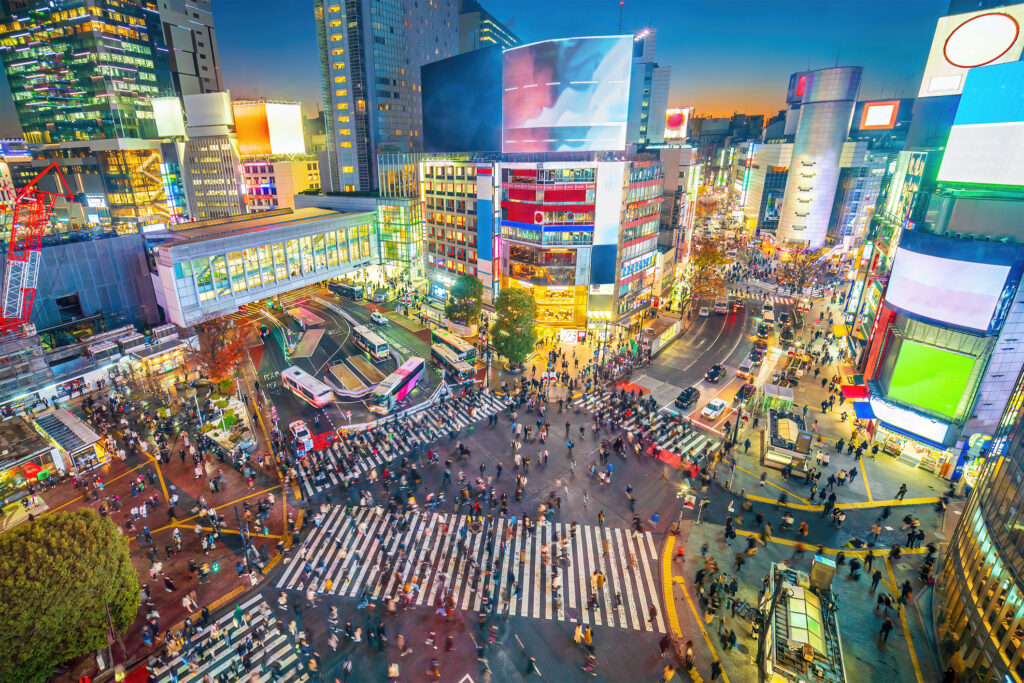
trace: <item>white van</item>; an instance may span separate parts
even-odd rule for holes
[[[774,326],[775,320],[773,303],[767,302],[762,306],[762,321],[769,326]]]
[[[753,378],[754,372],[754,364],[748,359],[740,363],[737,369],[737,376],[747,379]]]
[[[727,301],[715,301],[713,310],[717,314],[728,314],[729,310],[729,306]]]

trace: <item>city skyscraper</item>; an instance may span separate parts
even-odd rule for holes
[[[176,91],[180,96],[220,91],[224,90],[211,5],[211,0],[159,0],[159,12],[165,43],[169,51],[171,71]]]
[[[0,0],[0,52],[22,128],[28,143],[48,143],[115,138],[154,138],[156,134],[150,99],[173,92],[165,44],[155,4],[145,0],[61,0],[29,4],[8,0]]]
[[[515,47],[522,44],[520,38],[484,8],[475,0],[459,0],[459,10],[458,23],[460,52],[464,53],[487,47],[496,45],[504,49]]]
[[[365,191],[376,188],[376,155],[384,153],[418,152],[423,148],[420,66],[456,54],[459,50],[457,0],[435,0],[431,2],[417,2],[413,0],[315,0],[315,14],[321,61],[323,94],[327,123],[327,165],[321,172],[324,191]]]

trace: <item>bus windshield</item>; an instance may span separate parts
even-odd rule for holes
[[[432,360],[443,368],[445,372],[459,382],[465,382],[473,379],[475,371],[472,365],[465,361],[459,360],[455,353],[449,348],[442,344],[432,344],[431,351]]]
[[[359,348],[371,356],[374,360],[379,361],[387,359],[390,355],[390,349],[388,343],[382,338],[368,327],[360,325],[353,328],[353,337],[356,344]]]
[[[419,357],[410,357],[397,370],[382,381],[375,387],[372,396],[370,409],[376,412],[389,413],[413,390],[422,376],[425,368],[424,358]]]

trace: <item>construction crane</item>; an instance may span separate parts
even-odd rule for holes
[[[6,214],[4,222],[10,221],[6,264],[0,313],[0,341],[21,336],[30,318],[38,280],[42,238],[51,216],[57,196],[72,200],[72,195],[59,165],[55,162],[47,167],[11,197],[11,192],[0,192],[0,215]],[[57,192],[52,192],[41,189],[38,184],[52,171],[57,183]]]

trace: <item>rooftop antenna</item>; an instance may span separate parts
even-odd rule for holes
[[[625,3],[625,0],[620,0],[619,3],[620,10],[619,17],[618,34],[622,34],[623,7]]]
[[[840,53],[841,48],[837,48],[837,52],[836,56],[835,67],[838,68]]]

